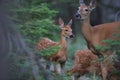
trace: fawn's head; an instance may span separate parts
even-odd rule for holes
[[[90,15],[91,11],[95,8],[96,4],[96,1],[94,0],[91,1],[89,5],[86,5],[83,0],[79,0],[80,7],[79,5],[77,13],[75,15],[76,18],[79,19],[83,20],[87,19]]]
[[[72,18],[67,25],[64,25],[64,23],[62,19],[60,18],[59,17],[59,22],[58,20],[61,30],[62,28],[62,36],[64,36],[66,38],[73,38],[74,36],[72,32],[71,26],[72,24]]]

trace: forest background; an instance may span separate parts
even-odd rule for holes
[[[10,0],[12,1],[6,0],[1,0],[0,7],[2,8],[0,8],[15,25],[14,27],[22,36],[22,40],[25,41],[26,45],[29,47],[28,52],[32,52],[32,54],[36,54],[37,53],[35,47],[36,49],[36,43],[39,39],[43,37],[47,37],[55,41],[59,41],[60,35],[60,30],[58,24],[58,20],[60,16],[64,21],[66,24],[71,18],[73,21],[72,27],[73,31],[73,33],[77,36],[73,39],[69,40],[69,44],[68,51],[69,52],[68,56],[68,60],[66,64],[66,69],[70,69],[73,66],[74,62],[74,56],[77,50],[80,50],[87,49],[86,42],[83,37],[81,31],[80,25],[80,21],[75,19],[75,17],[74,16],[77,10],[79,5],[79,1],[77,0]],[[19,54],[16,54],[16,49],[14,45],[13,47],[15,50],[13,51],[15,54],[11,54],[10,57],[10,62],[11,64],[9,66],[12,73],[10,71],[10,77],[12,80],[16,80],[16,78],[20,80],[35,80],[33,79],[45,80],[49,79],[53,80],[53,75],[51,75],[49,71],[47,73],[45,70],[41,71],[39,71],[39,75],[34,75],[34,73],[37,73],[35,68],[37,66],[31,67],[31,61],[33,60],[29,60],[29,55],[26,55],[26,53]],[[110,22],[119,21],[120,19],[120,13],[119,15],[120,9],[120,4],[119,6],[120,1],[118,0],[97,0],[97,4],[91,15],[91,25],[95,25]],[[65,76],[63,80],[70,80],[70,77]],[[85,2],[88,6],[90,2],[90,0],[85,0]],[[50,78],[46,78],[45,75],[48,74],[50,75]],[[11,32],[11,33],[16,34],[16,32],[12,31]],[[56,78],[54,78],[56,80],[58,79],[59,80],[59,76]]]

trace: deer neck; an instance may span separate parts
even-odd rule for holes
[[[82,32],[86,40],[89,42],[91,41],[92,33],[92,27],[90,23],[90,19],[89,16],[86,20],[82,21]]]
[[[60,44],[62,47],[62,48],[67,50],[67,47],[68,43],[67,42],[67,38],[65,38],[65,37],[61,35]]]

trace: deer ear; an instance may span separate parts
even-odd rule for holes
[[[84,0],[79,0],[79,4],[81,5],[85,5]]]
[[[72,25],[72,18],[67,25],[70,26]]]
[[[92,11],[96,6],[96,0],[92,0],[90,3],[90,7]]]
[[[64,23],[62,19],[60,17],[58,21],[58,22],[61,28],[65,27],[64,26]]]

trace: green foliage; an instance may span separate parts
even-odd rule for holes
[[[41,19],[43,20],[29,21],[25,23],[25,24],[21,26],[22,33],[23,33],[27,40],[28,41],[31,43],[35,43],[42,37],[47,37],[53,39],[58,38],[58,37],[57,33],[56,35],[57,31],[60,31],[59,27],[54,24],[53,21],[52,21],[49,19]]]
[[[110,49],[110,46],[103,46],[97,45],[95,46],[96,50],[98,50],[105,51]]]
[[[96,45],[96,49],[98,50],[105,51],[109,50],[113,52],[116,52],[118,56],[119,60],[120,60],[119,56],[120,58],[120,40],[110,39],[105,39],[107,40],[102,41],[108,45],[106,46]],[[120,39],[120,34],[114,34],[114,35],[116,39]]]
[[[60,30],[58,26],[57,24],[56,26],[54,19],[56,15],[59,12],[56,10],[52,9],[46,1],[42,0],[19,0],[19,7],[13,11],[17,14],[13,16],[16,18],[17,18],[17,19],[21,32],[23,35],[26,41],[29,45],[30,47],[34,48],[36,43],[39,39],[43,37],[47,37],[53,40],[58,40],[59,36],[58,33],[59,35]],[[50,56],[50,54],[52,54],[56,52],[58,47],[54,48],[52,46],[52,49],[47,49],[45,52],[45,50],[40,52],[42,55],[42,52],[44,56]],[[28,70],[27,73],[26,73],[22,75],[22,79],[24,80],[31,79],[28,77],[31,77],[31,74],[28,74],[33,72],[29,72],[32,70]],[[29,61],[25,61],[23,62],[18,65],[19,67],[23,67],[27,65]],[[44,77],[43,71],[40,71],[40,80],[45,80]],[[30,68],[32,66],[28,65],[30,66],[26,66]],[[31,80],[33,80],[32,78]]]
[[[117,57],[120,62],[120,56],[119,58],[120,54],[120,49],[119,51],[120,47],[120,41],[114,40],[108,39],[110,40],[105,40],[103,41],[110,45],[106,46],[102,46],[98,45],[96,47],[97,50],[105,51],[109,50],[113,52],[117,52],[116,53],[118,57]],[[105,59],[102,57],[100,58],[99,59],[100,63],[101,62]]]
[[[47,58],[52,55],[57,53],[61,47],[61,45],[57,46],[53,46],[43,50],[41,50],[39,54],[41,54],[43,56]]]
[[[86,77],[90,80],[102,80],[100,76],[96,75],[95,72],[93,74],[89,73],[90,74],[86,74]]]
[[[29,20],[38,19],[43,19],[47,18],[50,19],[54,17],[56,13],[57,13],[59,12],[55,10],[51,10],[46,3],[42,3],[39,5],[32,5],[29,7],[19,8],[21,9],[16,10],[16,13],[17,11],[20,15],[21,14],[25,15],[26,14],[30,16],[28,18]],[[23,14],[23,13],[24,13],[24,14]]]
[[[9,69],[11,72],[10,76],[13,77],[13,79],[14,80],[14,78],[16,79],[17,79],[19,75],[19,79],[22,80],[26,80],[30,78],[32,79],[34,77],[30,76],[32,75],[31,69],[30,65],[31,67],[31,62],[30,62],[28,57],[27,56],[23,54],[19,54],[19,57],[18,54],[14,54],[16,53],[12,54],[10,57],[9,64],[10,65]],[[22,74],[21,75],[21,73],[22,73]]]
[[[38,40],[42,37],[46,37],[56,40],[58,39],[58,35],[57,34],[59,31],[59,27],[56,25],[55,24],[53,20],[53,17],[56,16],[57,12],[58,14],[58,11],[50,9],[50,8],[47,3],[39,3],[43,1],[31,1],[25,0],[26,3],[22,4],[21,3],[21,7],[19,9],[15,10],[17,12],[18,16],[18,17],[20,20],[20,28],[22,33],[27,41],[30,45],[35,45]]]
[[[120,51],[119,48],[120,50],[120,41],[111,39],[107,40],[104,41],[104,42],[109,44],[110,47],[109,48],[110,50],[115,51]]]

